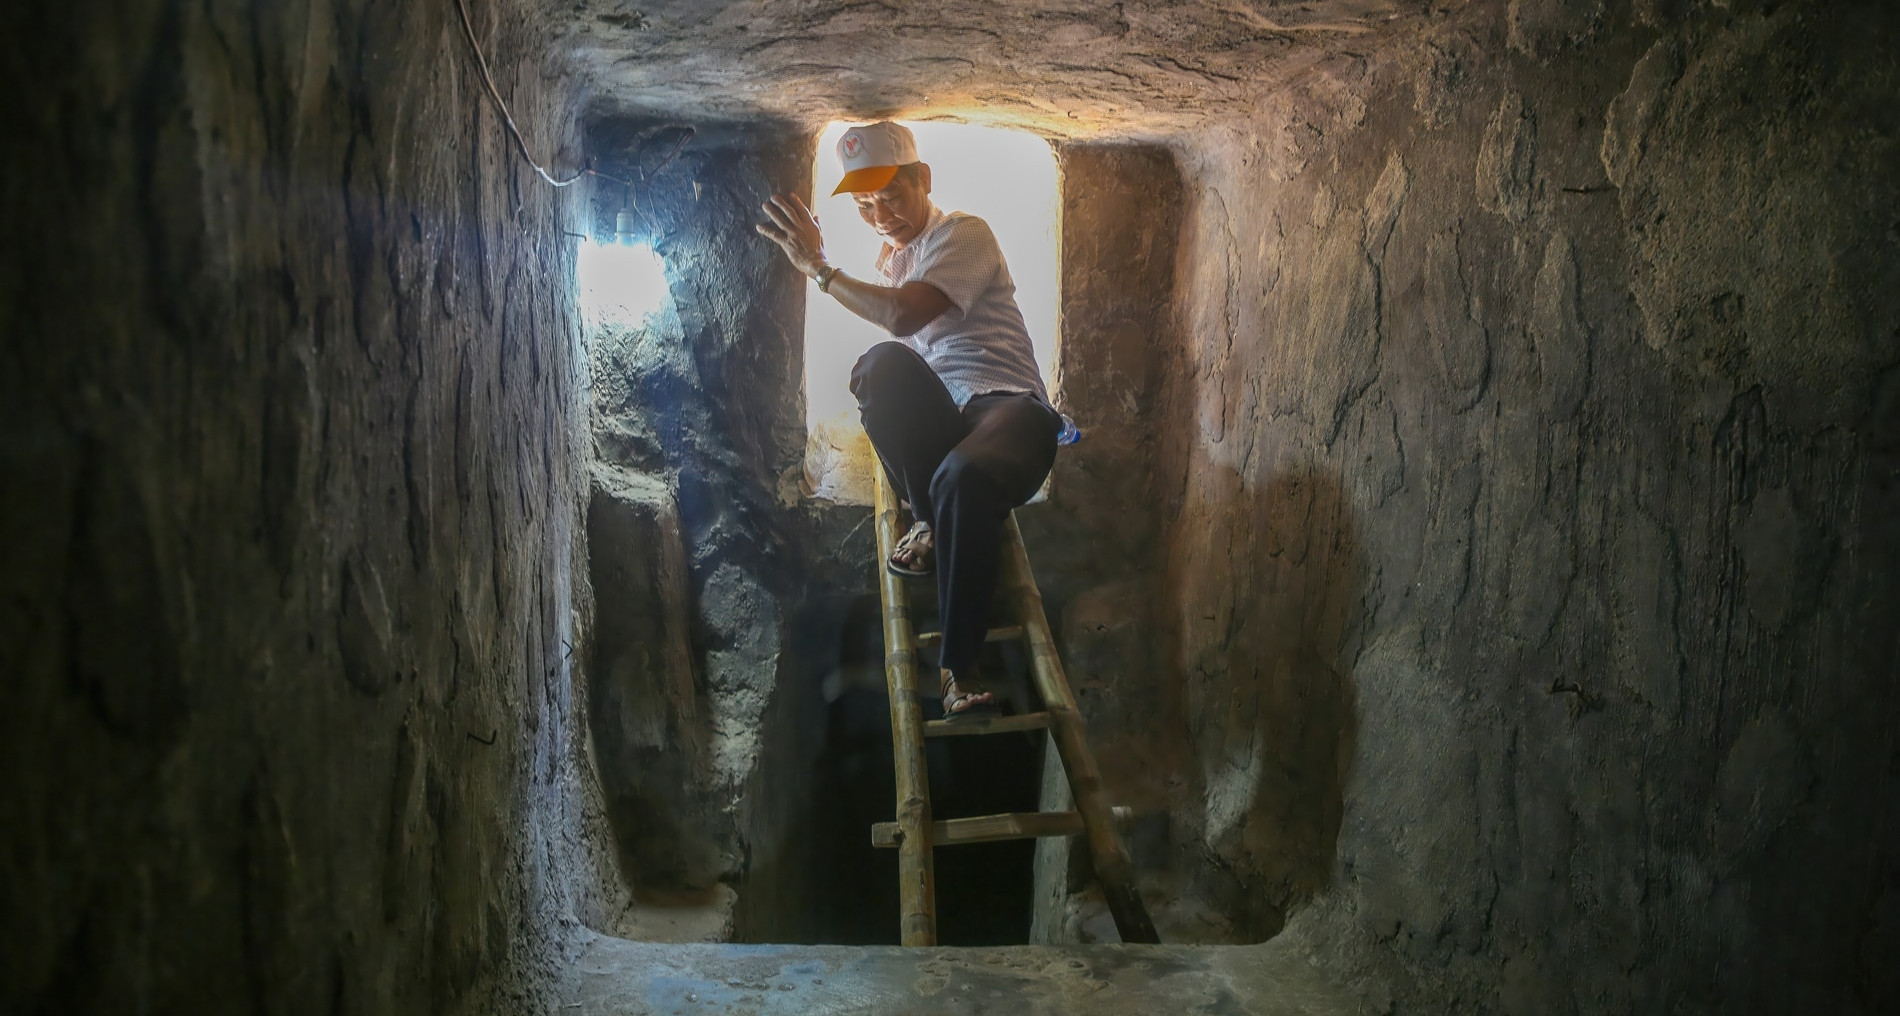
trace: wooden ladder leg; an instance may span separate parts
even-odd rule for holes
[[[896,836],[899,855],[901,945],[928,946],[937,944],[931,830],[932,826],[922,715],[919,702],[917,646],[905,582],[883,566],[894,550],[899,535],[897,501],[880,466],[875,468],[876,529],[880,555],[875,565],[880,579],[887,677],[896,780]]]
[[[1033,677],[1049,717],[1049,725],[1085,829],[1094,868],[1122,941],[1130,943],[1159,943],[1158,933],[1136,889],[1131,859],[1116,829],[1104,795],[1099,772],[1087,740],[1086,725],[1067,682],[1052,636],[1017,523],[1012,513],[1005,524],[1002,581],[1012,600],[1028,645]]]

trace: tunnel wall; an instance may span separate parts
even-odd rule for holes
[[[1171,658],[1159,605],[1165,570],[1164,484],[1175,472],[1161,461],[1169,417],[1160,398],[1178,339],[1172,307],[1184,193],[1175,154],[1165,146],[1124,142],[1071,142],[1058,146],[1061,175],[1061,287],[1056,401],[1083,432],[1079,442],[1059,449],[1046,501],[1016,511],[1049,618],[1055,626],[1066,677],[1092,727],[1091,746],[1116,803],[1147,817],[1131,841],[1141,878],[1166,941],[1228,940],[1226,930],[1200,928],[1198,896],[1183,891],[1166,819],[1190,761],[1181,698],[1167,676]],[[1032,941],[1114,940],[1080,840],[1051,838],[1037,841]],[[1045,753],[1041,809],[1053,812],[1071,807],[1068,785],[1053,753]]]
[[[872,556],[866,509],[834,507],[800,498],[797,488],[805,442],[802,392],[805,280],[752,225],[772,192],[808,193],[814,144],[811,134],[788,125],[701,123],[673,162],[659,169],[683,128],[668,121],[616,120],[595,125],[589,135],[610,166],[640,180],[638,229],[665,263],[669,301],[661,313],[633,327],[603,329],[592,338],[592,422],[596,455],[590,550],[600,606],[593,724],[613,819],[639,901],[627,935],[650,940],[823,941],[810,900],[821,880],[813,870],[814,770],[824,737],[825,703],[818,685],[838,659],[839,631],[852,596],[866,588]],[[621,196],[616,187],[597,194],[592,228],[610,236]],[[678,575],[656,581],[652,562],[676,554]]]
[[[585,376],[572,300],[573,239],[587,219],[575,192],[547,188],[517,159],[481,86],[451,6],[340,3],[7,5],[0,21],[9,109],[0,251],[0,561],[0,666],[10,702],[0,713],[0,1009],[10,1013],[171,1012],[515,1012],[550,1008],[542,986],[574,921],[612,924],[617,880],[588,763],[573,647],[585,641],[586,581],[577,581]],[[578,161],[577,99],[517,4],[478,4],[474,13],[501,87],[536,151],[562,168]]]
[[[1893,1006],[1900,900],[1890,799],[1895,769],[1896,455],[1900,453],[1900,135],[1892,13],[1804,4],[1696,6],[1532,3],[1490,4],[1391,58],[1275,99],[1257,121],[1205,130],[1183,141],[1188,193],[1177,304],[1186,357],[1170,380],[1167,619],[1194,758],[1174,835],[1200,844],[1196,883],[1246,939],[1288,930],[1398,1011],[1601,1012],[1874,1012]]]

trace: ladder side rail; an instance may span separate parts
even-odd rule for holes
[[[898,830],[901,944],[905,946],[929,946],[937,944],[930,806],[922,714],[919,706],[917,644],[910,615],[908,593],[903,581],[883,566],[895,549],[898,508],[881,466],[875,467],[875,525],[880,553],[876,565],[880,581],[886,673],[892,731],[896,790],[895,824]]]
[[[1132,862],[1114,827],[1097,766],[1087,740],[1086,723],[1066,680],[1014,514],[1004,522],[1003,581],[1012,597],[1028,643],[1032,675],[1049,717],[1049,724],[1079,813],[1085,826],[1094,869],[1122,940],[1129,943],[1157,943],[1159,936],[1134,885]]]

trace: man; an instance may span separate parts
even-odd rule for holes
[[[850,192],[864,221],[882,237],[878,283],[850,278],[825,262],[820,224],[796,195],[776,195],[762,208],[771,221],[757,225],[821,291],[902,341],[879,342],[857,361],[850,380],[866,431],[898,496],[908,503],[915,521],[886,565],[901,576],[936,575],[944,634],[940,656],[943,707],[947,718],[996,707],[976,670],[998,568],[1002,528],[1009,511],[1034,495],[1053,464],[1062,419],[1048,400],[1006,263],[986,222],[962,212],[943,213],[931,201],[931,167],[919,161],[911,131],[896,123],[882,122],[847,130],[836,149],[846,173],[834,194]]]

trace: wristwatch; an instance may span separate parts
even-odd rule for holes
[[[820,267],[815,277],[817,286],[821,293],[828,293],[828,286],[840,271],[831,265],[825,265]]]

